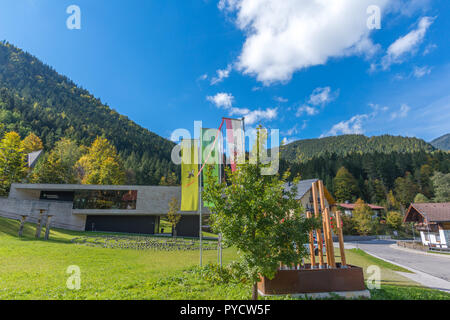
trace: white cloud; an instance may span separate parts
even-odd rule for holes
[[[391,114],[391,120],[400,119],[398,118],[403,118],[407,117],[407,116],[411,109],[407,104],[402,104],[399,110]]]
[[[369,103],[369,106],[374,110],[372,114],[373,116],[377,115],[379,111],[385,112],[389,110],[389,107],[385,106],[380,106],[379,104]]]
[[[227,109],[232,107],[234,99],[233,95],[228,93],[219,93],[214,96],[209,96],[208,95],[207,100],[213,103],[219,108],[225,108]]]
[[[432,43],[430,44],[428,44],[424,50],[423,55],[424,56],[428,55],[430,53],[436,49],[437,47],[437,45]]]
[[[387,50],[387,54],[382,58],[381,65],[383,70],[387,70],[392,64],[402,63],[407,56],[415,54],[419,45],[421,44],[425,37],[427,31],[433,22],[434,18],[428,17],[424,17],[420,19],[420,20],[416,29],[413,30],[404,36],[399,38],[391,44]]]
[[[302,105],[297,109],[296,116],[299,117],[303,115],[304,114],[310,115],[311,116],[315,115],[319,113],[319,111],[317,108],[311,107],[307,105]]]
[[[225,79],[228,78],[232,69],[232,68],[231,64],[229,64],[226,69],[221,69],[217,70],[217,76],[212,78],[211,81],[211,85],[213,85],[217,84],[221,82]]]
[[[299,132],[298,128],[298,124],[295,124],[294,127],[291,128],[285,131],[281,132],[282,135],[291,136],[298,133]]]
[[[269,0],[220,0],[218,8],[230,13],[236,13],[236,25],[246,33],[246,39],[236,65],[237,69],[246,74],[254,75],[260,81],[267,85],[276,82],[284,82],[290,80],[294,72],[313,66],[325,64],[330,58],[341,57],[352,55],[371,55],[378,49],[370,38],[370,31],[367,27],[368,16],[366,10],[369,5],[377,5],[383,10],[392,0]]]
[[[331,88],[330,87],[326,87],[322,88],[319,87],[314,90],[311,95],[309,101],[309,103],[315,106],[320,105],[324,105],[330,102],[336,98],[338,96],[339,92],[337,91],[334,93],[331,92]]]
[[[272,120],[276,118],[278,114],[278,112],[277,108],[267,108],[266,110],[262,110],[260,109],[252,111],[246,108],[232,108],[230,114],[231,115],[237,115],[245,117],[245,123],[249,125],[255,124],[257,122],[264,120]]]
[[[203,81],[207,79],[208,77],[208,75],[206,74],[201,75],[199,78],[198,76],[198,80],[202,80]]]
[[[363,122],[369,118],[369,115],[365,114],[361,114],[363,115],[357,115],[353,116],[350,120],[340,122],[334,125],[327,134],[321,136],[321,137],[333,135],[333,136],[341,134],[363,134],[364,132],[363,126]]]
[[[426,66],[422,67],[415,66],[413,72],[414,77],[418,78],[422,78],[422,77],[431,73],[431,67]]]
[[[304,104],[297,108],[296,116],[299,117],[305,114],[310,116],[317,115],[320,111],[320,107],[324,107],[327,104],[336,99],[339,94],[339,90],[332,92],[330,87],[319,87],[314,89],[309,98],[306,105]]]
[[[282,145],[286,145],[291,143],[293,142],[297,140],[294,138],[290,138],[284,137],[282,141]]]
[[[238,116],[245,117],[245,122],[250,125],[263,120],[272,120],[276,118],[278,114],[278,108],[268,108],[264,110],[260,109],[256,110],[251,110],[247,108],[241,108],[233,107],[234,100],[235,100],[233,95],[229,93],[219,93],[214,96],[207,96],[207,100],[213,103],[216,107],[228,110],[229,116]]]
[[[428,10],[430,8],[432,0],[397,0],[392,3],[392,11],[397,11],[406,16],[412,16],[414,13],[419,12],[424,12]]]
[[[288,102],[288,99],[281,97],[274,97],[274,100],[281,103],[285,103]]]

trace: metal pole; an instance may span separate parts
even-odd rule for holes
[[[199,233],[200,261],[200,267],[201,267],[203,263],[202,254],[203,254],[202,241],[203,236],[202,235],[202,173],[200,173],[199,176],[199,202],[198,206],[199,214]],[[200,129],[199,150],[199,166],[201,169],[202,163],[202,130]]]

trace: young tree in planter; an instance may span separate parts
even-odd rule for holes
[[[169,210],[167,216],[169,222],[171,223],[173,232],[173,235],[176,239],[177,234],[176,230],[176,226],[179,222],[181,219],[181,215],[178,213],[180,209],[180,206],[178,200],[174,197],[173,196],[169,203]]]
[[[317,227],[318,222],[314,219],[306,219],[302,209],[296,198],[297,190],[294,186],[286,188],[289,172],[281,177],[277,175],[269,176],[261,174],[262,165],[257,160],[257,164],[248,164],[238,165],[237,171],[232,172],[227,168],[228,183],[217,183],[210,172],[206,171],[206,175],[208,180],[203,193],[204,200],[212,204],[211,224],[214,231],[223,235],[224,243],[235,247],[239,250],[247,279],[253,284],[252,297],[255,301],[258,297],[257,284],[261,276],[273,279],[280,264],[291,266],[299,264],[302,258],[308,255],[305,245],[308,241],[308,232]],[[299,180],[295,179],[294,184]]]

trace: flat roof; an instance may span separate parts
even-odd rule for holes
[[[64,191],[87,190],[137,190],[157,188],[160,189],[166,188],[169,189],[177,189],[181,187],[177,186],[143,186],[133,185],[135,186],[127,185],[92,185],[70,184],[21,184],[13,183],[11,187],[12,188],[20,190],[34,190],[57,191]]]

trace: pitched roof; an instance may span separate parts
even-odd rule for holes
[[[297,185],[297,198],[300,199],[312,188],[312,184],[318,181],[318,179],[310,179],[308,180],[301,180]]]
[[[39,150],[39,151],[32,152],[27,155],[28,161],[28,167],[33,168],[34,168],[37,162],[43,153],[43,150]]]
[[[354,204],[340,203],[339,206],[345,208],[345,209],[354,210],[356,204]],[[373,210],[383,210],[386,208],[379,206],[370,204],[366,204]]]
[[[297,185],[297,200],[299,200],[303,198],[308,191],[312,188],[312,184],[320,180],[318,179],[311,179],[307,180],[301,180]],[[327,200],[329,204],[334,204],[335,202],[334,198],[331,195],[326,188],[327,187],[324,187],[324,191],[325,197]],[[286,187],[289,191],[289,189],[293,185],[289,183]]]
[[[412,211],[417,211],[421,215],[429,222],[450,222],[450,202],[445,203],[413,203],[409,208],[405,216],[405,221],[409,221],[408,217],[413,214]]]

